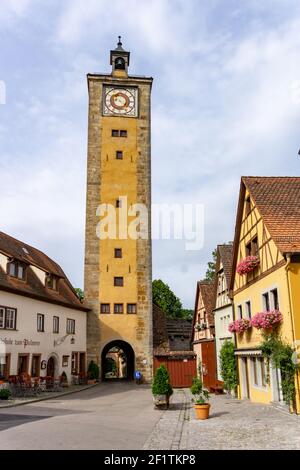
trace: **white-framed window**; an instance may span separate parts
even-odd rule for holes
[[[252,380],[252,384],[256,387],[265,389],[267,386],[267,374],[266,363],[263,357],[251,357]]]
[[[251,303],[250,301],[246,301],[245,304],[246,314],[246,318],[250,320],[252,315],[251,307]]]
[[[238,305],[237,308],[238,319],[242,319],[243,318],[243,314],[242,305]]]
[[[275,287],[268,290],[269,291],[263,293],[262,296],[263,309],[267,311],[275,310],[279,310],[279,300],[278,289]]]
[[[73,319],[67,319],[67,323],[66,330],[67,334],[75,334],[75,320]]]
[[[57,316],[53,316],[53,333],[59,333],[59,317]]]
[[[45,318],[44,314],[37,314],[37,331],[40,332],[44,332],[44,328]]]
[[[5,309],[4,307],[0,307],[0,329],[3,329],[5,325]]]

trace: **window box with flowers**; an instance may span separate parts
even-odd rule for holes
[[[252,319],[251,321],[251,325],[256,328],[259,329],[270,330],[278,327],[283,320],[283,316],[281,312],[278,310],[275,310],[271,311],[265,311],[257,313]]]
[[[251,255],[252,256],[248,256],[241,261],[237,266],[236,270],[238,274],[242,276],[251,272],[260,264],[260,260],[258,256],[256,254],[255,256]]]
[[[204,323],[196,323],[195,326],[195,330],[198,331],[202,331],[206,329],[206,324]]]
[[[234,333],[242,334],[243,333],[251,327],[251,321],[248,319],[238,319],[229,324],[229,326],[228,328],[229,332]]]

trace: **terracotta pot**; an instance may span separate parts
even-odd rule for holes
[[[194,405],[196,414],[196,418],[202,420],[208,419],[209,417],[210,404],[208,403],[206,404],[196,404]]]

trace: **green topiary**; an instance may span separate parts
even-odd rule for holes
[[[0,399],[3,400],[7,400],[11,397],[11,393],[10,390],[5,388],[6,389],[1,389],[0,392]]]
[[[234,352],[234,345],[232,341],[226,340],[223,344],[221,348],[220,355],[220,363],[221,375],[224,383],[224,387],[228,392],[235,391],[238,384],[238,376],[237,371],[236,358]]]
[[[193,380],[192,385],[190,389],[191,392],[194,397],[195,404],[201,405],[206,404],[208,403],[209,397],[209,392],[205,389],[203,388],[203,384],[201,379],[197,376],[193,378]]]
[[[89,379],[94,380],[98,380],[99,378],[99,366],[92,360],[91,360],[88,367],[88,375]]]
[[[170,378],[169,373],[165,365],[162,364],[156,371],[152,385],[152,393],[154,396],[157,395],[162,395],[171,396],[173,392],[173,390],[172,386],[170,382]]]

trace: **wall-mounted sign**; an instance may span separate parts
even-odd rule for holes
[[[41,369],[44,370],[47,368],[47,361],[46,360],[42,360],[41,363]]]
[[[29,347],[33,347],[40,346],[40,342],[27,339],[19,340],[14,340],[10,338],[5,338],[7,337],[3,338],[0,338],[0,341],[1,343],[6,345],[7,346],[23,346],[24,348]]]

